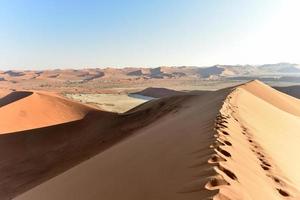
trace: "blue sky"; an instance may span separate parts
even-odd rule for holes
[[[99,67],[114,66],[118,67],[131,66],[190,65],[204,66],[216,64],[249,64],[271,63],[284,61],[300,63],[300,56],[296,55],[300,44],[298,22],[300,18],[299,9],[300,3],[296,0],[158,0],[51,0],[44,1],[36,0],[0,0],[0,69],[33,69]]]

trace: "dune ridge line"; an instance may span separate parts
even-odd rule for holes
[[[262,101],[274,107],[274,102],[272,98],[262,98],[258,95],[253,95],[253,88],[257,88],[262,87],[267,90],[263,92],[274,92],[273,89],[258,81],[253,81],[234,88],[224,101],[224,102],[215,121],[215,142],[211,146],[215,152],[208,161],[215,168],[216,175],[211,177],[205,186],[208,190],[218,190],[218,193],[212,198],[215,200],[240,199],[300,199],[299,191],[294,183],[283,173],[283,167],[279,166],[272,154],[268,153],[264,146],[267,141],[260,139],[258,134],[254,131],[257,125],[249,124],[242,111],[244,105],[240,99],[247,100],[242,95],[246,93],[251,95],[259,101]],[[290,114],[297,114],[296,111],[289,113],[292,109],[289,107],[280,106],[275,109],[283,109]],[[290,97],[283,94],[281,98]],[[277,93],[272,95],[278,95]]]

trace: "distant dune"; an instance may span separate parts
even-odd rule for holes
[[[150,97],[156,98],[160,98],[170,96],[183,94],[187,94],[184,92],[182,92],[174,90],[163,88],[157,88],[149,87],[151,88],[147,88],[141,91],[135,93],[133,94],[137,94]]]
[[[170,96],[187,94],[191,94],[200,95],[205,94],[210,91],[199,90],[189,91],[178,91],[170,89],[164,88],[160,88],[151,87],[147,88],[138,92],[132,93],[155,98],[160,98]],[[278,86],[272,87],[275,89],[279,91],[294,97],[299,99],[300,97],[300,86],[298,85],[293,85],[295,86],[278,87]]]
[[[217,65],[205,67],[187,66],[162,66],[153,68],[145,67],[131,68],[133,67],[117,68],[112,67],[104,68],[71,69],[65,69],[43,70],[37,71],[31,70],[15,71],[17,70],[0,71],[0,81],[5,82],[17,83],[20,81],[35,81],[39,83],[43,81],[54,82],[68,82],[84,83],[89,81],[94,82],[101,80],[119,81],[134,80],[139,80],[172,79],[200,79],[211,80],[227,78],[232,78],[245,79],[253,77],[261,77],[266,76],[266,78],[277,79],[283,77],[285,81],[296,78],[299,82],[300,69],[298,64],[286,63],[278,63],[276,64],[254,65]]]
[[[13,118],[10,118],[10,128],[6,128],[9,133],[0,135],[0,155],[2,159],[0,166],[0,199],[38,200],[105,199],[109,200],[116,199],[132,200],[149,199],[195,200],[202,199],[229,200],[246,199],[300,199],[300,162],[298,161],[300,120],[300,100],[282,93],[258,81],[253,81],[239,86],[215,91],[183,93],[179,95],[172,95],[147,102],[123,114],[118,114],[100,111],[62,98],[52,94],[35,92],[29,93],[13,93],[2,100],[0,115],[5,118],[4,109],[16,116],[19,121],[34,119],[29,128],[14,121],[18,125],[13,126]],[[12,110],[27,109],[28,115],[20,115]],[[41,105],[31,115],[29,104]],[[38,111],[48,108],[43,113],[49,113],[48,117],[41,116]],[[52,115],[59,116],[56,121],[50,120]],[[13,127],[18,127],[18,132],[13,132]],[[63,110],[67,115],[60,114]]]
[[[217,65],[205,67],[189,66],[162,66],[153,68],[147,67],[139,67],[135,68],[131,67],[119,68],[110,67],[106,68],[63,69],[41,70],[16,70],[0,71],[0,98],[5,90],[26,91],[30,90],[43,91],[50,91],[60,93],[85,94],[110,93],[115,94],[124,93],[128,94],[136,91],[151,87],[162,88],[170,88],[178,90],[215,90],[233,86],[239,84],[255,79],[261,80],[272,86],[284,86],[300,84],[300,70],[299,65],[288,63],[277,63],[279,64],[259,65]]]
[[[81,104],[64,99],[62,97],[52,94],[44,92],[14,92],[9,94],[1,99],[0,100],[0,133],[6,133],[20,131],[48,126],[72,121],[82,119],[86,114],[93,109]]]

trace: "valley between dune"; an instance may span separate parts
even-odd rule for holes
[[[13,124],[13,116],[7,124],[6,134],[0,135],[0,150],[2,159],[0,169],[5,173],[0,174],[0,199],[33,200],[92,200],[96,199],[113,200],[123,199],[128,200],[197,200],[201,199],[230,200],[300,199],[300,163],[297,155],[300,150],[300,100],[282,93],[258,81],[252,81],[241,85],[216,91],[185,93],[150,101],[122,114],[105,112],[74,102],[59,98],[61,107],[56,110],[50,109],[47,116],[31,123],[32,127],[8,125]],[[49,101],[41,101],[33,94],[11,101],[4,101],[2,109],[15,115],[13,111],[31,101],[49,106]],[[69,115],[61,115],[62,125],[50,118],[65,109]],[[32,115],[22,116],[29,120]],[[10,152],[10,158],[4,152]]]

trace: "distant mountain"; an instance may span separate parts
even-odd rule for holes
[[[111,80],[117,80],[162,79],[195,79],[214,80],[227,78],[234,79],[248,79],[264,77],[265,78],[275,78],[288,79],[285,77],[297,77],[292,80],[298,80],[300,76],[300,67],[298,64],[284,63],[278,63],[276,64],[252,65],[217,65],[206,67],[187,66],[173,67],[164,66],[153,68],[134,68],[130,67],[122,68],[115,68],[111,67],[107,68],[79,69],[61,69],[38,71],[29,70],[23,71],[12,71],[12,70],[0,72],[0,80],[14,82],[20,80],[41,79],[45,79],[51,81],[84,82],[102,80],[110,81]]]
[[[267,64],[259,66],[258,69],[262,71],[262,72],[269,73],[300,73],[300,66],[297,64],[283,63],[279,63],[277,64]]]
[[[5,71],[4,74],[8,74],[10,76],[22,76],[25,74],[23,72],[19,72],[10,70],[9,71]]]

